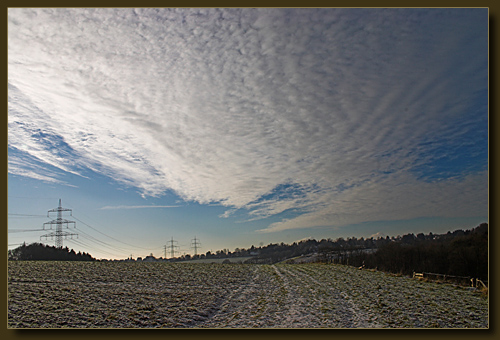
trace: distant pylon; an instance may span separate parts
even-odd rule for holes
[[[197,251],[198,249],[201,245],[196,238],[196,235],[195,237],[192,241],[194,242],[192,242],[192,246],[194,249],[194,253],[195,257],[197,255]]]
[[[174,242],[178,242],[174,240],[173,241],[173,236],[169,242],[170,244],[169,249],[170,247],[171,258],[173,258],[176,251],[175,252],[175,248],[177,248],[180,246],[174,245]]]
[[[57,208],[49,210],[46,217],[50,217],[50,213],[55,212],[57,213],[57,218],[49,222],[43,224],[44,231],[46,225],[50,225],[50,229],[52,229],[52,225],[56,224],[56,231],[41,236],[40,239],[45,238],[51,237],[51,239],[55,236],[55,246],[58,248],[62,248],[63,244],[63,237],[67,238],[69,235],[72,239],[74,235],[78,237],[78,234],[71,233],[63,231],[63,225],[65,228],[69,228],[68,225],[73,224],[76,229],[76,222],[68,220],[62,218],[63,211],[69,211],[72,217],[72,209],[62,208],[61,199],[59,199],[59,205]]]

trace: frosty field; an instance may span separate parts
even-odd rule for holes
[[[344,266],[319,264],[269,265],[161,263],[93,262],[51,262],[9,261],[8,272],[8,328],[48,328],[71,327],[104,328],[147,328],[151,327],[184,328],[363,328],[488,328],[488,300],[485,294],[447,284],[432,283]]]

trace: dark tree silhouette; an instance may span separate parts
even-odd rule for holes
[[[459,230],[441,235],[430,234],[424,237],[420,234],[412,239],[413,234],[405,235],[400,239],[381,245],[376,252],[370,254],[362,253],[352,257],[351,264],[359,267],[363,262],[367,268],[375,268],[385,271],[410,275],[414,272],[427,272],[459,276],[468,276],[486,280],[488,276],[488,223],[483,223],[474,229],[465,231]]]
[[[34,243],[27,245],[25,243],[19,247],[8,251],[8,260],[27,260],[60,261],[94,261],[95,259],[90,255],[84,252],[84,253],[79,252],[78,254],[72,249],[68,249],[68,247],[62,248],[57,248],[54,246],[50,246],[39,243]]]

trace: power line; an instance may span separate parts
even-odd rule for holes
[[[81,231],[83,237],[93,242],[109,248],[115,248],[115,250],[122,251],[125,249],[119,248],[99,239],[92,236],[93,235],[88,234],[85,232]]]
[[[16,196],[8,195],[8,198],[12,198],[27,199],[31,199],[48,200],[55,200],[59,198],[55,197],[57,198],[51,197],[32,197]]]
[[[87,233],[80,229],[80,233],[81,233],[83,237],[94,243],[111,250],[112,251],[123,253],[128,253],[130,250],[130,248],[118,247],[120,246],[114,245],[99,239]],[[113,239],[115,238],[103,233],[84,222],[75,217],[75,219],[76,219],[88,227],[104,235]],[[136,246],[130,245],[133,249],[141,248],[142,249],[150,250],[150,248],[144,248]],[[118,240],[116,241],[123,243],[127,245],[129,244],[127,244]],[[161,249],[161,247],[157,248],[153,248],[156,249]],[[109,254],[110,254],[109,251],[105,251]],[[98,248],[99,251],[103,251],[102,250]],[[111,255],[116,255],[116,253],[115,253]]]
[[[113,240],[129,246],[146,250],[150,250],[150,248],[145,248],[133,245],[130,244],[119,240],[113,237],[102,232],[86,223],[74,216],[72,217],[74,218],[78,221],[95,231]]]
[[[58,208],[50,210],[48,213],[48,215],[52,212],[57,212],[57,219],[50,222],[45,223],[44,226],[48,224],[51,226],[55,223],[57,228],[55,233],[50,233],[41,237],[56,237],[56,246],[62,247],[62,236],[66,237],[71,236],[72,240],[74,235],[78,237],[78,234],[66,233],[61,233],[62,225],[74,224],[76,222],[62,219],[62,211],[68,211],[72,213],[71,209],[62,208],[60,199]],[[105,247],[110,248],[114,248],[122,253],[124,250],[110,244],[106,242],[100,240],[82,231],[83,237],[87,238],[92,242],[101,244]],[[82,223],[96,231],[100,232],[81,220],[77,219]],[[75,241],[75,243],[79,243],[85,245],[89,247],[89,245],[85,243],[79,241]],[[99,251],[113,255],[115,255],[107,251],[99,249]],[[95,248],[91,244],[90,248]]]
[[[113,240],[124,244],[132,247],[141,249],[146,250],[150,250],[150,248],[146,248],[137,246],[124,242],[113,237],[109,235],[104,233],[88,224],[89,223],[84,222],[80,219],[79,219],[75,216],[72,217],[76,219],[76,220],[90,228],[95,231]],[[73,210],[78,210],[73,207],[72,206]],[[70,206],[72,205],[68,203],[69,207]]]
[[[136,249],[140,249],[149,251],[152,249],[163,249],[163,246],[154,248],[149,247],[147,248],[134,245],[125,242],[115,238],[93,227],[75,216],[72,217],[76,219],[76,220],[90,228],[95,231],[115,241]],[[82,212],[82,211],[71,206],[71,204],[69,203],[65,203],[69,206],[73,208],[74,211],[79,211],[79,215],[81,212],[83,215],[87,215]],[[88,219],[92,219],[90,217],[86,216]]]
[[[85,242],[80,239],[79,240],[71,239],[73,240],[69,240],[69,241],[81,246],[85,247],[86,248],[92,248],[96,249],[91,245],[89,245],[89,244]],[[99,250],[98,248],[99,252],[106,253],[112,256],[116,256],[116,253],[112,253],[108,251],[100,249]]]
[[[68,241],[74,242],[87,248],[88,249],[93,249],[99,252],[105,253],[112,256],[117,256],[117,253],[128,253],[128,250],[116,248],[112,250],[113,246],[106,243],[97,239],[92,236],[85,233],[80,230],[82,233],[82,237],[90,242],[90,244],[81,238],[77,240],[73,239]]]
[[[130,250],[127,248],[125,248],[117,246],[101,240],[87,233],[82,230],[79,231],[82,233],[82,236],[93,242],[95,242],[101,244],[101,245],[109,248],[113,248],[118,251],[124,252],[128,252]]]
[[[71,216],[82,224],[96,232],[126,246],[136,249],[151,250],[151,248],[146,248],[127,243],[105,233],[76,217],[72,215],[72,209],[63,208],[61,204],[61,199],[59,199],[59,205],[57,208],[49,210],[47,216],[50,216],[51,213],[57,213],[57,218],[49,222],[43,223],[43,229],[11,229],[7,231],[10,233],[18,233],[42,231],[46,230],[46,226],[56,226],[56,231],[54,232],[43,235],[39,238],[56,238],[56,247],[62,247],[62,239],[63,237],[68,240],[76,243],[114,256],[115,254],[109,251],[121,252],[129,252],[130,250],[109,243],[99,239],[87,233],[80,229],[79,230],[83,237],[92,243],[91,246],[82,240],[77,241],[72,239],[74,235],[77,237],[80,235],[62,231],[63,227],[69,228],[68,227],[71,223],[76,227],[76,222],[67,220],[62,218],[63,212],[70,212]],[[44,217],[44,215],[27,214],[9,213],[10,218],[27,218]],[[24,197],[19,196],[8,196],[12,198],[41,199],[50,199],[48,198]],[[166,246],[157,249],[163,248],[166,252]],[[111,251],[103,250],[102,247]],[[71,236],[71,240],[67,238]],[[67,205],[71,206],[70,204],[66,203]]]

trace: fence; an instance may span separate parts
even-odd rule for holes
[[[432,281],[438,281],[452,283],[467,286],[473,286],[473,279],[470,277],[457,276],[451,275],[432,273],[422,272],[424,273],[417,273],[413,272],[413,278],[424,279],[426,279]]]
[[[413,272],[413,278],[422,279],[426,279],[432,281],[439,281],[451,283],[479,288],[481,288],[480,286],[487,288],[487,286],[484,282],[479,279],[475,279],[470,277],[458,276],[442,274],[430,273],[422,272],[424,273],[419,273]]]

